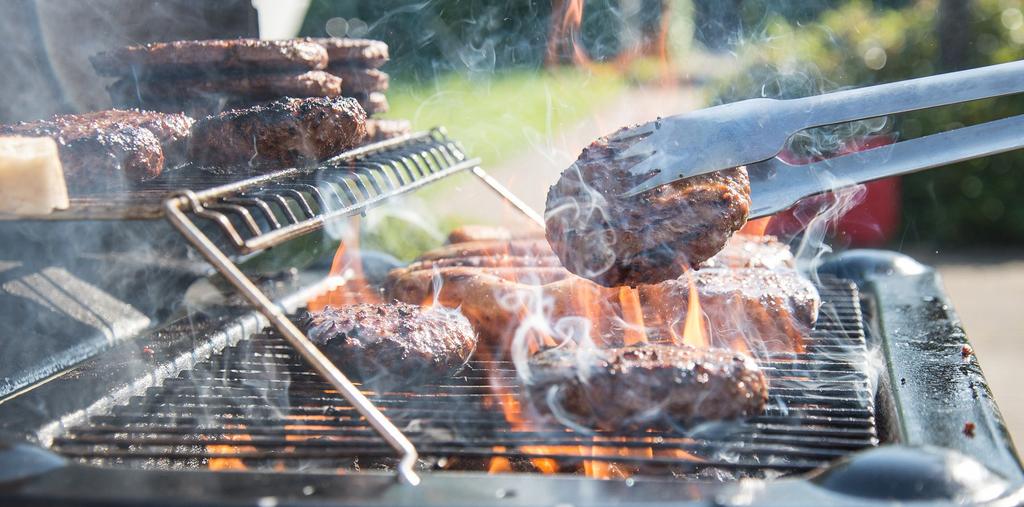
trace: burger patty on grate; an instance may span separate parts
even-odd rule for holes
[[[99,75],[117,77],[132,76],[145,78],[149,75],[168,76],[219,76],[227,72],[252,70],[262,72],[289,70],[325,69],[328,61],[328,51],[319,44],[298,39],[286,40],[226,39],[222,40],[190,40],[133,45],[97,54],[91,58],[92,65]]]
[[[551,416],[565,425],[614,431],[687,426],[703,421],[733,419],[757,415],[763,411],[768,399],[767,381],[764,374],[751,358],[736,352],[719,349],[699,349],[683,345],[644,344],[613,349],[574,349],[556,348],[540,352],[529,359],[529,373],[524,375],[528,402],[541,414]]]
[[[461,308],[489,345],[502,346],[522,320],[523,303],[516,304],[521,295],[543,298],[546,319],[555,322],[566,317],[591,316],[596,335],[607,330],[613,337],[622,317],[621,291],[617,288],[607,288],[573,275],[563,268],[544,240],[514,239],[469,241],[444,246],[426,253],[415,263],[390,271],[386,284],[388,294],[395,299],[417,303],[437,297],[442,305]],[[816,321],[821,300],[813,284],[792,268],[792,256],[784,245],[772,239],[765,239],[739,234],[730,239],[725,249],[708,264],[724,268],[705,267],[691,274],[717,345],[727,347],[743,339],[753,351],[801,351],[805,337]],[[636,293],[642,306],[644,322],[649,327],[680,332],[688,308],[690,281],[684,277],[659,283],[638,286]]]
[[[0,126],[0,134],[54,138],[58,143],[61,161],[69,188],[73,191],[111,190],[155,178],[163,172],[165,165],[176,165],[184,161],[185,148],[193,121],[189,116],[134,110],[107,110],[75,115],[60,115],[44,120]]]
[[[434,309],[398,302],[383,304],[361,304],[338,307],[327,307],[321,311],[308,313],[300,322],[311,340],[346,373],[366,382],[379,381],[376,385],[410,385],[427,381],[436,381],[455,374],[463,368],[476,346],[476,335],[468,320],[456,311],[438,308]]]
[[[604,136],[585,148],[579,158],[549,190],[546,203],[547,240],[568,270],[608,287],[652,283],[677,278],[688,268],[698,266],[721,250],[730,236],[745,224],[751,203],[749,181],[745,168],[730,169],[673,182],[636,196],[626,197],[621,195],[647,178],[632,175],[628,169],[633,162],[613,158],[637,140],[614,140]]]
[[[259,170],[270,170],[314,164],[360,144],[366,136],[366,114],[354,99],[338,97],[318,97],[314,98],[286,98],[248,108],[231,110],[199,120],[193,127],[189,151],[192,161],[213,170],[245,166]]]

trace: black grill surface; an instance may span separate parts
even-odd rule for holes
[[[366,393],[416,444],[424,469],[527,471],[542,469],[572,474],[600,468],[611,474],[660,474],[705,478],[770,477],[813,469],[854,451],[878,444],[871,382],[864,372],[867,350],[858,295],[853,284],[829,278],[818,287],[824,300],[818,323],[807,343],[806,353],[770,355],[760,362],[770,379],[770,402],[765,414],[744,421],[711,425],[686,432],[604,433],[585,435],[555,426],[508,422],[503,409],[504,404],[517,404],[518,384],[512,363],[475,361],[456,379],[406,392]],[[395,461],[391,450],[350,405],[306,366],[280,337],[266,331],[225,349],[208,361],[133,398],[105,414],[97,415],[54,440],[53,449],[62,454],[92,465],[161,469],[217,469],[346,471],[389,468]]]

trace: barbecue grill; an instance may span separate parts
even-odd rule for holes
[[[896,500],[1020,502],[1021,466],[962,329],[933,271],[898,253],[853,250],[827,259],[815,268],[824,307],[804,353],[770,355],[760,361],[770,380],[770,409],[748,421],[642,433],[584,433],[508,416],[524,414],[513,366],[509,362],[473,360],[459,376],[438,384],[382,393],[351,383],[318,365],[291,324],[310,300],[328,291],[344,292],[367,281],[306,270],[284,277],[255,276],[239,265],[248,259],[440,179],[468,170],[516,210],[537,221],[541,218],[491,177],[440,129],[362,147],[335,157],[312,171],[288,169],[235,182],[190,178],[189,169],[129,196],[76,199],[69,210],[31,221],[34,226],[60,231],[69,224],[157,230],[172,253],[186,243],[201,254],[217,277],[196,258],[171,265],[161,287],[182,287],[200,278],[233,285],[239,295],[189,312],[101,312],[108,327],[97,340],[65,336],[89,331],[77,328],[34,337],[45,351],[33,365],[0,363],[5,377],[0,407],[0,503],[52,505],[139,503],[179,503],[280,505],[325,503],[418,505],[663,504],[887,503]],[[406,465],[405,476],[423,478],[419,487],[395,481]],[[168,290],[165,303],[182,297]],[[593,480],[595,469],[611,480]],[[46,260],[23,264],[28,271]]]

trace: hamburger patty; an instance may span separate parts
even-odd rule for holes
[[[559,348],[542,351],[528,359],[529,371],[519,373],[525,379],[527,400],[541,415],[548,415],[568,426],[617,431],[691,425],[703,421],[741,418],[760,414],[768,401],[768,389],[766,377],[752,359],[740,353],[718,349],[698,349],[687,346],[645,344],[620,348],[579,350]]]
[[[318,97],[314,98],[285,98],[262,105],[228,111],[202,119],[193,126],[189,152],[193,162],[212,169],[245,166],[260,170],[270,170],[314,164],[360,144],[366,136],[365,113],[354,99],[338,97]]]
[[[700,265],[699,269],[710,268],[764,268],[768,269],[795,268],[795,258],[788,246],[780,242],[773,236],[759,236],[737,233],[728,240],[721,251]]]
[[[98,54],[91,58],[92,65],[100,75],[117,77],[128,76],[145,77],[149,75],[170,76],[213,75],[218,76],[231,71],[267,71],[324,69],[328,61],[328,51],[321,44],[297,39],[287,40],[227,39],[223,40],[191,40],[133,45]]]
[[[52,137],[57,143],[68,186],[73,192],[121,189],[125,186],[155,178],[163,172],[165,165],[177,165],[184,161],[185,148],[193,121],[189,116],[134,110],[108,110],[75,115],[58,115],[45,120],[2,126],[0,132],[5,135],[20,135],[34,137]]]
[[[351,93],[345,92],[344,95],[354,97],[369,115],[388,112],[390,106],[385,94],[380,92],[362,93]]]
[[[151,101],[167,103],[174,102],[186,103],[194,98],[209,99],[221,99],[227,103],[238,101],[253,102],[278,98],[283,96],[298,97],[341,96],[342,79],[326,72],[316,70],[295,74],[255,74],[214,78],[195,77],[172,80],[164,79],[139,80],[129,77],[120,79],[108,87],[109,94],[121,101],[140,100],[144,103]]]
[[[749,181],[745,168],[736,168],[690,178],[661,186],[638,196],[626,197],[620,195],[646,179],[634,176],[628,170],[631,162],[614,160],[614,156],[634,143],[636,139],[614,140],[606,137],[599,139],[583,150],[579,158],[549,190],[546,203],[546,226],[548,242],[568,270],[606,286],[634,285],[678,278],[686,268],[698,266],[721,250],[730,236],[746,222],[751,204]]]
[[[423,309],[418,306],[397,302],[383,304],[361,304],[339,307],[328,307],[318,312],[309,313],[302,318],[300,324],[312,341],[347,374],[376,386],[412,385],[428,381],[435,381],[454,375],[464,367],[476,345],[476,335],[468,320],[458,312],[444,309]]]
[[[327,37],[325,38],[308,38],[304,40],[319,44],[326,49],[330,67],[355,67],[378,68],[389,60],[388,45],[380,40]]]
[[[330,72],[342,78],[344,93],[347,96],[352,96],[356,94],[369,94],[375,92],[382,92],[387,90],[389,86],[389,75],[377,69],[369,69],[342,67],[333,67]]]
[[[421,269],[397,269],[389,273],[385,288],[390,298],[413,303],[436,299],[443,306],[462,309],[489,346],[502,349],[521,322],[524,305],[516,302],[523,298],[542,298],[545,319],[555,324],[565,318],[589,317],[592,338],[609,346],[616,346],[628,314],[623,310],[622,293],[618,288],[607,288],[568,273],[564,268],[545,266],[534,258],[532,266],[443,266],[432,264]],[[801,352],[807,335],[817,319],[820,297],[812,284],[793,270],[773,271],[756,268],[731,270],[715,269],[696,271],[694,280],[714,345],[727,348],[740,339],[754,352]],[[655,334],[670,336],[669,330],[682,337],[689,299],[689,282],[683,278],[638,287],[636,296],[639,300],[644,324]]]
[[[409,121],[401,120],[366,119],[366,125],[367,135],[366,142],[377,142],[405,135],[411,133],[411,125]]]

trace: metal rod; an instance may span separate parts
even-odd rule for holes
[[[429,183],[470,168],[479,163],[479,159],[472,159],[452,166],[419,179],[408,185],[401,186],[397,190],[382,192],[374,196],[361,199],[355,204],[338,209],[323,213],[313,218],[285,226],[247,240],[239,248],[240,253],[250,253],[262,250],[321,229],[330,221],[350,216],[359,213],[395,196],[411,191]]]
[[[404,434],[367,399],[359,390],[287,317],[284,311],[261,291],[182,211],[182,207],[189,206],[195,211],[201,211],[202,207],[194,192],[184,191],[179,196],[166,200],[163,206],[167,219],[185,238],[222,276],[231,283],[248,302],[256,307],[307,362],[319,373],[363,415],[369,423],[401,456],[397,470],[399,479],[411,485],[419,485],[420,479],[414,469],[418,456],[416,449]]]
[[[497,180],[491,176],[478,165],[471,170],[477,176],[489,187],[503,199],[523,214],[529,219],[538,224],[543,229],[546,227],[544,218],[521,199]]]

